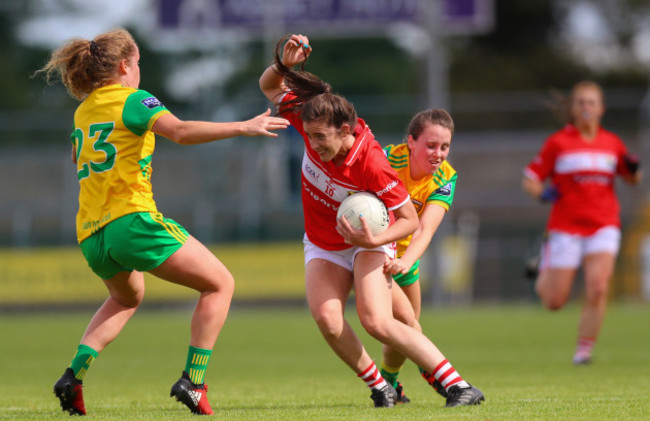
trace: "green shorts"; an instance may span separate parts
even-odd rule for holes
[[[157,267],[182,246],[189,236],[186,230],[172,219],[164,218],[162,214],[154,212],[138,212],[123,216],[111,222],[94,234],[80,243],[81,249],[91,269],[102,279],[110,279],[119,272],[136,270],[142,272],[151,270]]]
[[[418,259],[410,269],[408,273],[404,274],[398,274],[393,276],[394,281],[401,287],[410,285],[414,283],[419,280],[419,265],[420,261]]]

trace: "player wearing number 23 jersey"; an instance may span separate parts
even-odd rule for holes
[[[77,173],[80,184],[79,209],[77,216],[77,238],[80,243],[110,222],[122,216],[136,212],[157,212],[156,205],[153,199],[151,180],[151,161],[155,143],[155,136],[151,128],[159,116],[170,113],[160,101],[146,91],[113,84],[96,89],[79,105],[74,116],[74,131],[72,136],[77,158]]]
[[[205,143],[241,135],[258,136],[277,136],[269,130],[287,128],[289,121],[270,116],[270,109],[250,120],[229,122],[189,121],[178,119],[151,94],[140,89],[140,51],[131,34],[124,29],[118,28],[90,39],[74,38],[53,51],[47,64],[36,73],[44,73],[49,83],[52,76],[60,77],[69,94],[81,102],[75,112],[71,154],[80,187],[77,220],[77,237],[83,254],[89,266],[105,284],[109,295],[86,328],[71,362],[52,388],[62,410],[72,415],[87,415],[83,394],[85,374],[104,348],[115,339],[142,302],[145,294],[144,272],[197,291],[199,295],[191,324],[187,358],[181,376],[172,386],[170,394],[195,414],[213,415],[206,395],[205,374],[213,347],[227,316],[234,288],[233,276],[218,258],[179,224],[159,213],[153,198],[151,179],[151,163],[156,135],[161,135],[176,143],[187,145]],[[149,354],[156,351],[145,342],[140,351]]]

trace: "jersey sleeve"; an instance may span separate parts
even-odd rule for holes
[[[457,173],[453,172],[455,173],[448,179],[444,179],[437,189],[431,193],[427,199],[427,204],[432,203],[438,204],[448,211],[452,204],[455,192],[457,177]]]
[[[127,97],[123,110],[122,117],[124,124],[130,131],[139,136],[144,135],[146,131],[151,129],[156,120],[162,115],[170,113],[168,109],[154,96],[143,90],[138,90]]]
[[[297,109],[291,109],[289,105],[279,106],[278,113],[282,117],[287,119],[290,123],[301,135],[305,135],[300,115]],[[291,91],[287,91],[280,99],[280,101],[288,101],[292,100],[296,98],[295,94]]]
[[[389,157],[391,152],[394,147],[394,145],[393,144],[389,144],[385,146],[382,149],[384,153],[387,158]]]
[[[551,175],[554,167],[557,154],[557,148],[553,139],[551,136],[544,144],[539,152],[524,170],[524,174],[530,178],[540,181],[542,181]]]

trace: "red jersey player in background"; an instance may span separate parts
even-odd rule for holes
[[[280,107],[279,111],[303,137],[305,145],[302,167],[302,197],[305,226],[304,246],[306,295],[311,312],[323,336],[333,350],[369,387],[375,407],[392,407],[396,402],[396,391],[383,378],[357,336],[344,317],[345,304],[353,287],[355,291],[357,312],[362,325],[369,334],[384,344],[388,344],[434,376],[448,391],[447,406],[471,405],[480,403],[484,398],[481,392],[464,381],[433,343],[418,330],[393,318],[390,274],[384,273],[384,263],[395,255],[394,242],[414,232],[418,225],[417,214],[406,190],[385,157],[381,147],[364,121],[358,118],[353,106],[344,98],[331,92],[331,87],[313,74],[291,68],[304,62],[312,51],[306,36],[292,35],[276,44],[275,63],[265,70],[260,79],[260,88],[267,98]],[[350,194],[362,191],[374,192],[394,214],[395,220],[384,233],[373,236],[363,219],[363,229],[353,230],[344,218],[337,219],[336,212],[341,202]]]
[[[588,364],[605,315],[609,286],[620,245],[620,206],[614,190],[614,176],[619,175],[629,184],[638,184],[642,178],[638,158],[629,153],[620,137],[600,127],[605,108],[602,89],[595,82],[583,81],[574,86],[564,108],[568,123],[560,130],[549,137],[533,161],[525,168],[522,187],[532,197],[543,202],[553,202],[546,230],[547,238],[543,246],[535,289],[544,306],[551,310],[557,310],[563,307],[569,299],[573,282],[579,267],[583,267],[586,294],[578,328],[578,339],[573,361],[575,365]],[[549,178],[550,184],[543,184]]]

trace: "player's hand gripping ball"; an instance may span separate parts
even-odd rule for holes
[[[390,221],[388,211],[384,203],[374,194],[367,192],[360,192],[351,195],[344,199],[339,208],[337,214],[337,218],[344,216],[352,228],[357,229],[363,229],[359,215],[362,214],[374,236],[384,231],[388,228]]]

